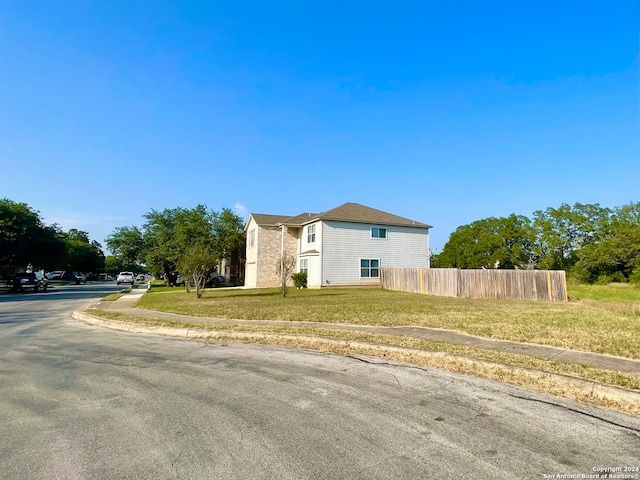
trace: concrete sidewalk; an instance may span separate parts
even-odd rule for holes
[[[157,318],[178,321],[233,325],[278,325],[312,327],[327,329],[357,331],[380,334],[410,337],[518,354],[599,368],[633,374],[640,375],[640,361],[626,358],[588,352],[584,352],[534,344],[489,339],[448,330],[418,327],[388,327],[338,324],[310,322],[278,321],[269,321],[213,318],[188,316],[134,308],[134,305],[147,290],[141,288],[133,290],[129,293],[112,302],[100,302],[100,308],[107,310],[140,317]]]

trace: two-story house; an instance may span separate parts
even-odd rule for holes
[[[282,255],[294,255],[297,259],[297,271],[307,271],[308,287],[317,288],[324,286],[364,285],[379,284],[380,267],[405,267],[428,268],[430,259],[429,252],[429,225],[354,203],[346,203],[329,211],[317,214],[305,213],[296,216],[251,214],[245,225],[246,245],[245,286],[252,287],[278,286],[279,282],[276,272],[276,266]]]

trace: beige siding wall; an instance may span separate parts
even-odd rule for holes
[[[257,241],[258,227],[253,217],[250,217],[246,230],[247,236],[246,246],[245,281],[244,285],[248,287],[257,287],[257,262],[256,264],[257,256]],[[249,241],[253,237],[253,244]]]
[[[298,256],[298,269],[300,265],[300,260],[304,258],[308,260],[308,269],[307,284],[308,288],[317,288],[322,287],[322,222],[316,222],[312,224],[315,228],[315,241],[309,242],[308,230],[309,224],[298,230],[298,251],[300,252]]]
[[[300,264],[302,259],[307,260],[308,264],[307,265],[308,269],[307,274],[307,288],[318,288],[322,286],[322,275],[321,277],[322,270],[321,257],[319,253],[309,253],[307,254],[302,254],[298,256],[298,266],[297,271],[300,271]]]
[[[318,253],[316,255],[308,257],[309,263],[309,270],[308,275],[307,284],[309,288],[318,288],[322,286],[322,268],[321,257]]]
[[[375,284],[380,282],[379,278],[360,278],[360,259],[379,259],[381,267],[408,267],[429,268],[429,246],[428,229],[418,228],[326,221],[323,226],[322,245],[323,250],[322,281],[323,285],[339,284]],[[387,228],[387,238],[383,239],[371,238],[371,229],[375,226],[381,226]]]

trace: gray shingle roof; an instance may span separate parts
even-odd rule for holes
[[[432,228],[427,224],[402,217],[356,203],[346,203],[328,211],[317,214],[311,213],[305,213],[291,217],[276,215],[252,214],[253,217],[259,225],[274,225],[283,224],[294,227],[299,227],[318,220],[328,220],[348,222],[411,227],[420,228]]]
[[[301,226],[301,225],[318,218],[318,214],[312,213],[305,213],[288,218],[282,222],[284,224],[288,226]]]
[[[263,226],[275,226],[280,224],[291,217],[287,215],[280,215],[260,214],[252,213],[251,215],[254,219],[257,224]]]
[[[319,219],[351,222],[412,227],[421,228],[431,228],[431,226],[426,224],[392,214],[356,203],[346,203],[333,209],[318,215]]]

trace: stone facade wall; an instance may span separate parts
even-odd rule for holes
[[[280,258],[281,250],[282,235],[280,227],[264,227],[260,226],[257,235],[258,248],[257,263],[257,287],[271,287],[280,285],[279,280],[276,274],[276,265]],[[285,233],[285,253],[297,256],[297,247],[298,243],[297,236],[297,229],[289,229]]]

